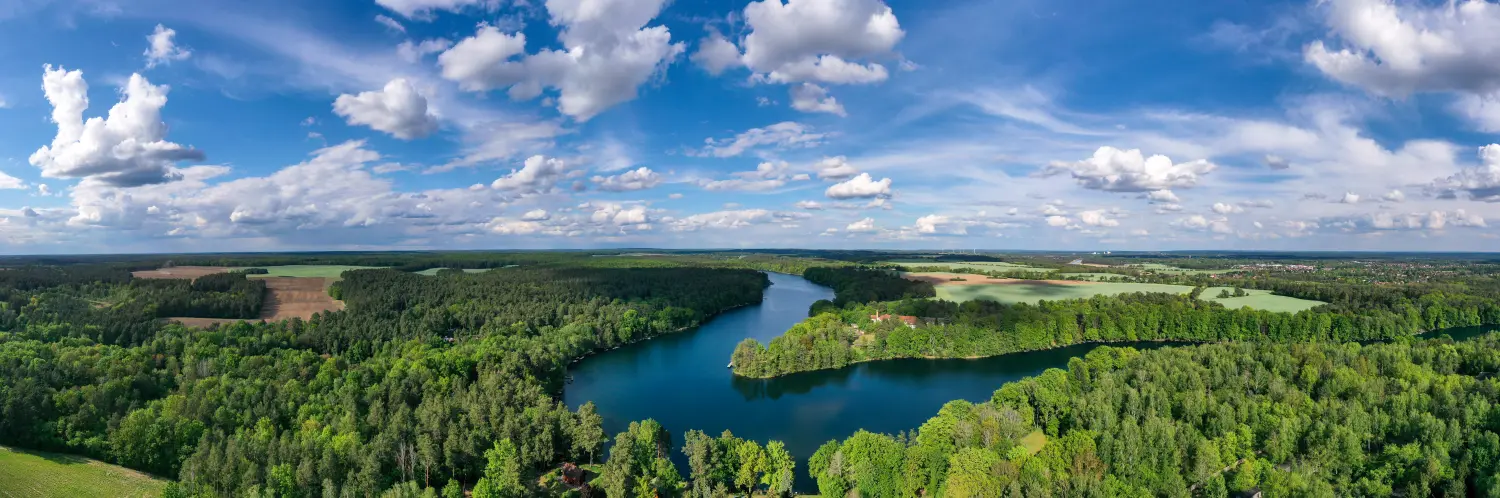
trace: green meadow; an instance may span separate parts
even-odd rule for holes
[[[378,269],[384,267],[355,266],[340,265],[289,265],[285,266],[267,266],[253,267],[266,269],[269,273],[262,275],[249,275],[250,278],[285,277],[305,277],[340,278],[343,272],[352,270],[371,269]]]
[[[1166,284],[1108,282],[1081,283],[1027,281],[1023,283],[980,285],[936,285],[937,298],[958,302],[980,299],[995,301],[1008,304],[1021,303],[1035,303],[1042,300],[1084,299],[1097,295],[1110,295],[1143,292],[1186,294],[1192,290],[1190,286]],[[1207,288],[1201,295],[1200,299],[1218,302],[1229,308],[1247,307],[1276,312],[1297,312],[1326,303],[1283,296],[1274,295],[1270,291],[1245,289],[1250,295],[1242,297],[1222,298],[1217,297],[1225,287]]]
[[[1248,296],[1241,297],[1217,298],[1221,291],[1228,290],[1232,293],[1234,289],[1227,287],[1212,287],[1207,289],[1200,295],[1200,299],[1218,302],[1229,308],[1247,307],[1271,311],[1297,312],[1327,303],[1317,301],[1300,299],[1291,297],[1274,295],[1270,291],[1246,289]]]
[[[979,299],[990,300],[1008,304],[1021,303],[1035,303],[1042,300],[1060,300],[1088,298],[1097,295],[1109,295],[1140,292],[1151,292],[1185,294],[1193,289],[1189,286],[1164,284],[1103,282],[1099,283],[1068,283],[1029,281],[1024,283],[979,285],[937,285],[937,298],[959,302]]]
[[[438,272],[447,269],[445,268],[432,268],[420,271],[414,273],[429,276],[435,276]],[[489,271],[491,269],[464,269],[464,273],[481,273]]]
[[[73,497],[159,497],[168,481],[129,469],[78,456],[43,452],[20,451],[0,445],[0,498]]]
[[[1049,268],[1039,268],[1011,263],[999,262],[944,262],[917,260],[893,260],[880,262],[884,264],[891,264],[912,267],[941,267],[951,269],[966,268],[987,271],[1022,271],[1051,272],[1057,270]]]

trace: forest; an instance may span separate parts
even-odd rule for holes
[[[1441,339],[1383,344],[1275,344],[1231,343],[1152,350],[1101,347],[1061,368],[1000,387],[988,402],[952,401],[919,428],[894,436],[861,431],[842,441],[828,441],[807,465],[823,496],[842,496],[854,490],[862,497],[1133,497],[1174,496],[1225,497],[1260,491],[1265,496],[1500,496],[1500,336],[1492,334],[1461,343]],[[1040,450],[1022,445],[1024,438],[1038,434],[1046,438]]]
[[[29,260],[0,272],[0,445],[89,456],[172,479],[168,497],[576,496],[555,478],[564,462],[583,465],[599,497],[788,495],[796,475],[813,477],[824,496],[1225,496],[1257,488],[1272,496],[1325,496],[1351,490],[1370,496],[1500,496],[1500,379],[1500,339],[1410,341],[1412,332],[1500,321],[1489,281],[1457,273],[1403,286],[1362,286],[1356,281],[1387,273],[1385,267],[1341,266],[1337,277],[1294,279],[1248,273],[1225,281],[1328,301],[1329,305],[1296,314],[1236,310],[1183,296],[1143,294],[1013,305],[979,301],[956,304],[932,299],[934,289],[884,269],[861,267],[853,254],[645,253],[610,254],[517,252],[123,256]],[[727,310],[760,302],[770,279],[762,271],[793,273],[835,290],[834,299],[813,304],[809,318],[766,346],[746,342],[733,352],[737,374],[762,377],[883,358],[984,356],[1085,342],[1168,341],[1220,343],[1143,352],[1105,346],[1061,369],[1003,386],[988,403],[949,403],[929,423],[897,435],[858,432],[799,460],[779,441],[756,441],[695,430],[673,435],[650,419],[611,435],[591,402],[571,409],[560,401],[568,363],[595,352],[692,328]],[[389,267],[347,272],[328,290],[348,308],[303,320],[263,323],[252,320],[198,330],[163,320],[175,316],[254,318],[265,303],[265,285],[240,271],[187,280],[136,280],[129,272],[169,263],[243,268],[303,263]],[[914,329],[896,320],[872,322],[871,314],[921,316]],[[430,268],[496,268],[483,273],[412,274]]]
[[[566,363],[589,352],[692,327],[725,310],[760,301],[768,277],[756,270],[656,263],[650,267],[540,267],[429,277],[391,270],[348,271],[333,291],[349,305],[345,311],[274,323],[239,322],[202,331],[156,319],[183,306],[216,306],[260,287],[239,275],[162,283],[134,280],[120,268],[85,265],[0,272],[3,323],[8,331],[0,333],[0,443],[34,449],[75,453],[178,479],[168,490],[174,496],[370,496],[391,490],[475,489],[500,442],[509,456],[500,463],[535,483],[534,477],[564,461],[602,461],[605,435],[591,404],[571,411],[557,400]],[[632,483],[634,466],[604,473]]]

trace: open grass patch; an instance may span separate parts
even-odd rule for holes
[[[1156,263],[1141,263],[1137,264],[1124,265],[1129,268],[1151,271],[1162,273],[1182,275],[1198,275],[1221,274],[1242,271],[1237,269],[1190,269],[1182,268]]]
[[[1061,300],[1089,298],[1098,295],[1112,295],[1138,292],[1186,294],[1192,290],[1191,286],[1160,284],[1100,282],[1020,281],[1012,283],[1002,283],[975,285],[936,285],[937,298],[958,302],[980,299],[995,301],[1007,304],[1022,303],[1035,303],[1042,300]]]
[[[158,497],[168,482],[141,472],[74,455],[18,450],[0,445],[0,498],[67,497]]]
[[[422,270],[414,273],[421,275],[434,276],[439,272],[447,268],[429,268],[431,269]],[[463,272],[468,273],[482,273],[492,270],[490,269],[463,269]]]
[[[1289,312],[1293,313],[1309,309],[1326,303],[1320,301],[1308,300],[1285,296],[1274,295],[1269,291],[1262,290],[1244,289],[1249,296],[1221,298],[1217,297],[1224,291],[1234,292],[1232,288],[1226,287],[1212,287],[1207,289],[1200,295],[1200,299],[1219,302],[1226,307],[1235,309],[1243,307],[1280,312]]]
[[[248,275],[252,278],[287,277],[307,277],[340,279],[343,272],[352,270],[377,269],[384,267],[337,265],[288,265],[286,266],[267,266],[253,267],[265,269],[269,273],[263,274]]]
[[[1031,267],[1014,263],[998,262],[965,262],[910,260],[892,260],[880,262],[883,264],[891,264],[912,267],[941,267],[949,269],[956,269],[965,268],[985,271],[1048,272],[1056,271],[1056,269]]]
[[[1089,281],[1102,281],[1127,280],[1131,278],[1130,276],[1110,273],[1061,273],[1057,275],[1061,278],[1082,280]]]
[[[1047,441],[1046,435],[1041,430],[1036,430],[1023,437],[1018,443],[1025,448],[1029,455],[1034,455],[1042,450]]]

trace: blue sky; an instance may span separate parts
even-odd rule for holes
[[[860,248],[1489,250],[1500,211],[1500,36],[1500,5],[1484,2],[1244,2],[767,0],[752,2],[632,0],[366,0],[311,2],[18,0],[0,8],[0,253],[43,253],[407,248],[774,247]]]

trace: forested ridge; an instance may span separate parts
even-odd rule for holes
[[[599,461],[606,438],[591,404],[572,412],[556,398],[567,362],[589,352],[693,326],[728,308],[759,302],[769,279],[757,270],[658,266],[650,268],[512,268],[479,274],[417,275],[390,270],[350,271],[334,289],[349,305],[345,311],[276,323],[238,323],[200,331],[156,319],[174,300],[153,298],[184,290],[210,296],[248,288],[243,275],[165,282],[133,280],[119,270],[98,270],[103,279],[74,273],[97,271],[78,266],[62,271],[30,270],[13,274],[2,291],[9,332],[0,332],[0,444],[82,454],[180,480],[169,494],[207,496],[371,496],[385,492],[473,489],[503,441],[511,453],[499,463],[532,481],[537,474],[563,461]],[[104,333],[116,319],[131,331]]]
[[[1258,490],[1266,496],[1500,496],[1500,334],[1467,341],[1432,340],[1384,344],[1220,344],[1141,351],[1103,346],[1061,368],[1000,387],[989,402],[953,401],[918,429],[894,436],[861,432],[845,440],[826,443],[807,463],[823,496],[843,496],[852,489],[865,498],[924,496],[961,497],[1123,497],[1176,496],[1227,497]],[[1024,438],[1041,434],[1046,440],[1039,450],[1022,445]]]

